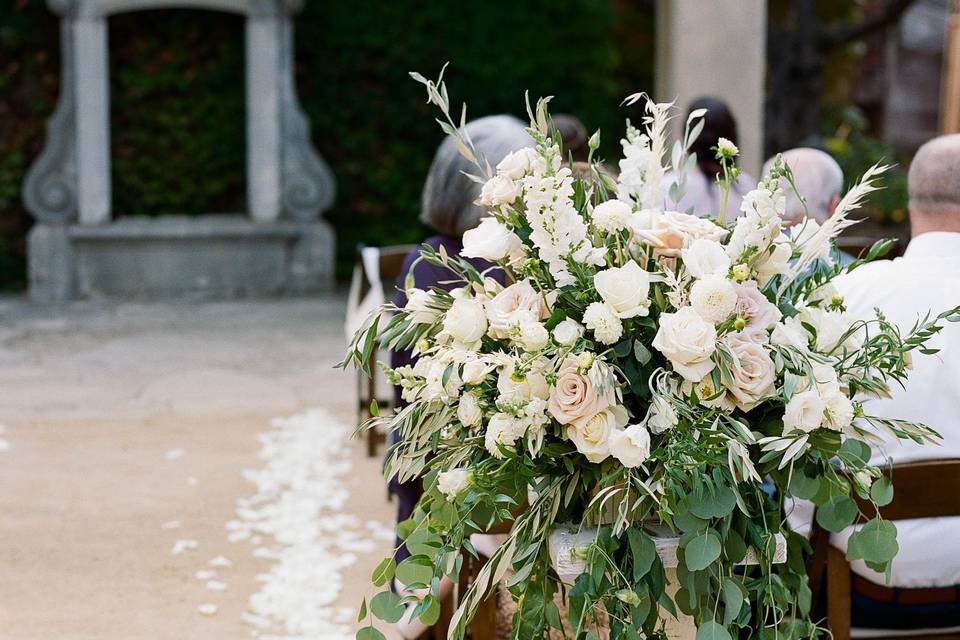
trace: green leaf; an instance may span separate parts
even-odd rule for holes
[[[405,585],[419,584],[422,585],[429,585],[433,576],[433,569],[429,559],[425,556],[419,556],[415,555],[407,558],[398,565],[396,569],[396,576],[399,581]]]
[[[638,581],[646,575],[649,571],[657,554],[655,543],[647,534],[636,528],[632,528],[628,530],[628,539],[631,551],[633,564],[633,576],[634,582]]]
[[[723,517],[732,512],[736,504],[736,495],[729,487],[723,486],[717,488],[715,497],[708,492],[704,492],[701,496],[693,495],[690,499],[690,510],[695,516],[706,519]]]
[[[734,621],[738,615],[742,607],[744,600],[744,594],[737,582],[728,576],[721,579],[721,589],[724,605],[724,613],[723,622],[727,625]]]
[[[699,626],[696,633],[696,640],[733,640],[725,627],[714,621],[707,621]]]
[[[367,605],[366,598],[363,598],[361,606],[358,613],[357,622],[361,622],[366,618],[367,614]]]
[[[848,495],[835,495],[825,504],[817,509],[816,516],[816,520],[822,527],[828,531],[836,533],[841,531],[852,524],[858,512],[856,504]]]
[[[874,519],[868,522],[850,537],[846,556],[848,560],[856,560],[861,559],[868,563],[875,565],[885,565],[891,561],[897,553],[899,548],[896,538],[896,527],[892,522],[878,519]]]
[[[412,532],[405,541],[406,546],[411,555],[422,555],[434,559],[441,546],[440,538],[435,534],[424,528]]]
[[[687,567],[692,571],[698,571],[704,569],[720,557],[721,550],[721,546],[717,537],[708,531],[692,539],[685,547],[684,555]]]
[[[641,366],[646,364],[651,360],[652,356],[651,352],[645,347],[641,341],[637,340],[633,344],[634,350],[634,356]]]
[[[890,479],[886,476],[882,476],[873,482],[870,491],[871,499],[879,506],[886,506],[892,502],[894,495],[894,488]]]
[[[393,624],[399,621],[402,617],[405,611],[405,607],[401,600],[400,596],[390,591],[387,591],[376,594],[371,601],[370,608],[374,615],[378,618],[386,622]]]
[[[701,531],[705,529],[708,524],[707,520],[697,517],[688,511],[682,511],[674,516],[674,522],[679,529],[684,532]]]
[[[871,450],[868,444],[856,439],[850,438],[843,442],[838,452],[840,459],[847,465],[861,470],[869,461],[871,456]]]
[[[386,640],[385,636],[378,630],[371,626],[364,627],[359,630],[356,635],[356,640]]]
[[[433,594],[428,594],[417,608],[421,622],[428,626],[433,626],[439,618],[441,607],[438,599]]]
[[[372,399],[370,403],[370,415],[373,417],[379,417],[379,407],[376,399]]]
[[[792,476],[789,485],[789,490],[791,495],[799,499],[810,500],[816,495],[820,487],[820,479],[815,477],[812,478],[800,472],[795,472]]]
[[[375,586],[382,586],[392,579],[395,573],[396,565],[394,558],[390,557],[380,562],[374,570],[371,579]]]
[[[747,546],[742,536],[735,530],[731,529],[728,533],[724,544],[724,548],[726,559],[733,563],[739,563],[745,557],[747,550]]]
[[[628,355],[633,347],[629,340],[624,340],[614,346],[614,352],[618,357],[622,358]]]

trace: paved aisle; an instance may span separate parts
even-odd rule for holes
[[[236,500],[255,495],[257,488],[243,476],[243,469],[263,469],[258,434],[270,431],[272,418],[299,415],[316,406],[330,411],[306,426],[324,433],[325,424],[351,426],[354,392],[353,376],[330,369],[342,351],[342,300],[125,305],[77,304],[53,312],[16,302],[0,302],[0,422],[7,427],[0,437],[0,632],[2,640],[234,639],[251,637],[251,621],[243,619],[251,594],[266,587],[255,577],[272,569],[272,538],[254,530],[249,538],[230,543],[225,523],[238,518]],[[337,487],[343,494],[340,529],[357,533],[352,540],[326,540],[322,552],[340,559],[328,567],[330,585],[342,578],[342,587],[320,595],[302,594],[304,611],[313,608],[314,639],[333,640],[349,630],[370,570],[391,545],[384,528],[391,522],[392,506],[386,502],[377,462],[366,459],[359,443],[347,442]],[[207,566],[217,555],[228,559],[232,566]],[[197,609],[202,604],[216,605],[216,613],[206,616]],[[285,588],[283,576],[268,585],[275,591]],[[323,517],[330,518],[335,506],[326,505]]]

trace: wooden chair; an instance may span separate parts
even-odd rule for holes
[[[890,477],[894,484],[894,500],[878,510],[883,519],[894,521],[918,518],[951,517],[960,516],[960,460],[943,460],[900,464],[893,467]],[[835,640],[851,640],[851,571],[844,553],[830,544],[830,534],[813,522],[811,541],[814,552],[808,561],[808,573],[814,603],[818,602],[821,590],[826,582],[826,611],[827,623]],[[940,634],[896,635],[897,639],[918,640],[922,638],[937,638],[943,640],[960,640],[960,632],[946,632]],[[859,509],[868,516],[873,516],[876,512],[871,502],[856,497]]]
[[[405,258],[417,245],[399,245],[383,247],[369,247],[358,243],[356,250],[356,260],[350,295],[353,304],[374,308],[382,302],[392,300]],[[366,377],[362,372],[358,372],[358,424],[369,417],[371,400],[376,399],[380,408],[389,409],[393,404],[393,390],[388,385],[386,389],[378,389],[378,369],[376,365],[377,359],[383,356],[375,348],[370,358],[371,376]],[[367,433],[367,452],[370,457],[376,455],[378,446],[385,441],[385,434],[371,429]]]

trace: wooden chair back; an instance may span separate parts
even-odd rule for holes
[[[935,460],[895,465],[886,471],[894,486],[894,497],[891,503],[877,509],[871,502],[856,497],[860,511],[871,518],[878,512],[883,518],[893,521],[919,518],[950,517],[960,516],[960,460]],[[813,522],[811,541],[813,553],[808,560],[808,574],[814,603],[819,601],[820,591],[826,582],[826,609],[827,623],[835,640],[849,640],[851,636],[851,584],[850,567],[843,552],[830,545],[830,534]],[[960,640],[960,634],[953,633],[933,634],[925,633],[921,636],[897,635],[898,639],[917,640],[921,638],[937,638],[941,640]]]
[[[369,248],[361,243],[356,246],[356,267],[360,272],[360,298],[363,299],[371,290],[371,283],[378,283],[382,289],[383,299],[388,301],[392,299],[399,279],[404,274],[400,274],[407,255],[418,245],[396,245],[376,248],[377,256],[375,263],[378,273],[368,273],[369,263],[363,259],[363,253]],[[366,377],[358,371],[358,423],[369,417],[370,400],[376,399],[379,405],[388,408],[392,405],[392,392],[380,398],[377,382],[377,371],[376,362],[378,354],[375,348],[370,357],[370,376]],[[367,452],[370,457],[376,455],[378,445],[384,442],[386,436],[371,429],[367,433]]]

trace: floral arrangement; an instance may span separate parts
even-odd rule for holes
[[[365,368],[376,345],[418,353],[416,366],[385,370],[408,404],[392,415],[379,415],[375,404],[365,428],[380,425],[400,433],[389,453],[385,472],[404,481],[422,477],[424,492],[413,518],[398,529],[412,555],[398,565],[388,557],[374,571],[373,584],[383,587],[395,577],[412,590],[396,595],[387,586],[368,606],[376,616],[395,623],[408,607],[428,625],[438,619],[440,579],[458,577],[464,552],[476,554],[469,536],[499,527],[510,531],[462,599],[449,636],[460,639],[481,600],[504,578],[517,604],[512,637],[541,638],[563,626],[553,595],[563,593],[574,638],[591,637],[602,610],[612,638],[663,637],[663,617],[680,611],[694,617],[700,640],[731,640],[747,628],[751,638],[808,638],[821,632],[809,618],[811,602],[803,562],[807,542],[784,525],[789,499],[812,499],[820,525],[832,532],[866,521],[850,538],[848,556],[884,572],[897,550],[894,524],[859,512],[853,494],[882,506],[892,499],[892,483],[870,460],[869,442],[879,431],[920,442],[938,437],[930,427],[868,415],[859,398],[882,394],[906,377],[912,353],[940,328],[939,321],[960,319],[960,308],[921,320],[905,335],[879,315],[869,322],[850,320],[831,279],[885,253],[892,243],[882,241],[845,269],[830,260],[834,240],[887,167],[875,166],[845,195],[830,221],[783,228],[784,186],[794,185],[790,168],[781,162],[744,199],[740,210],[705,219],[664,206],[679,200],[703,113],[692,113],[668,156],[667,129],[673,106],[646,101],[640,129],[627,123],[617,179],[595,157],[600,132],[591,136],[589,167],[568,167],[559,140],[549,134],[546,98],[528,110],[534,146],[512,153],[493,169],[478,155],[464,129],[465,109],[458,125],[451,117],[443,73],[435,83],[415,74],[445,118],[439,122],[465,156],[476,162],[488,218],[463,236],[463,257],[487,260],[495,266],[481,272],[464,259],[425,247],[419,259],[449,269],[463,285],[451,291],[408,288],[405,308],[387,305],[359,330],[343,363]],[[581,552],[584,571],[572,584],[563,584],[549,557],[549,536],[564,522],[596,533]],[[651,524],[679,538],[676,594],[668,595],[666,574],[650,533]],[[725,194],[736,177],[736,146],[722,139],[716,149]],[[773,563],[777,538],[788,540],[788,562]],[[383,638],[371,624],[358,633],[359,640]],[[749,549],[759,564],[739,568]]]

